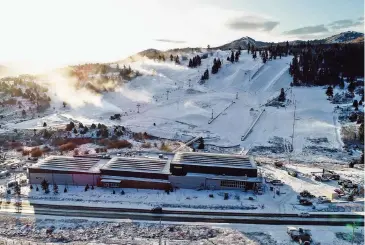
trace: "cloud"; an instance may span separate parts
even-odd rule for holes
[[[288,35],[302,35],[313,34],[320,33],[329,32],[328,28],[323,24],[321,25],[312,26],[308,26],[300,28],[299,28],[284,32],[283,34]]]
[[[360,26],[364,24],[364,19],[365,18],[361,17],[356,20],[347,19],[339,20],[332,22],[329,25],[328,23],[328,27],[334,30],[349,28]]]
[[[182,43],[187,43],[184,41],[175,40],[167,39],[154,39],[155,41],[169,43],[177,43],[175,44]]]
[[[268,32],[274,29],[281,22],[269,20],[258,16],[243,16],[231,20],[226,24],[230,29],[237,30],[249,30],[264,31]]]

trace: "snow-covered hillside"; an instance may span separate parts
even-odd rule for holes
[[[252,60],[252,56],[243,51],[239,61],[233,64],[226,59],[230,52],[224,51],[215,51],[205,59],[202,59],[202,65],[196,68],[187,68],[188,59],[196,55],[196,53],[190,55],[179,65],[169,61],[163,62],[156,62],[146,58],[130,64],[132,68],[138,70],[144,74],[121,87],[115,92],[106,93],[101,96],[94,95],[91,100],[78,91],[74,91],[72,96],[75,101],[85,99],[84,103],[78,103],[72,108],[56,108],[54,113],[44,118],[39,118],[15,124],[8,124],[7,129],[20,128],[40,128],[45,120],[48,126],[64,125],[72,118],[85,124],[98,123],[124,125],[137,132],[146,132],[159,137],[175,139],[185,139],[201,135],[205,138],[206,143],[222,146],[229,146],[238,145],[245,150],[253,149],[257,146],[264,146],[271,147],[273,141],[277,140],[291,143],[291,137],[293,133],[294,109],[296,114],[294,130],[294,153],[303,156],[312,156],[310,139],[321,137],[328,138],[328,142],[324,147],[340,152],[342,145],[337,122],[337,116],[333,112],[334,105],[326,100],[325,91],[319,87],[314,88],[290,87],[291,78],[288,72],[288,68],[292,57],[284,57],[263,64],[261,59]],[[211,74],[209,80],[200,85],[199,81],[205,69],[211,69],[214,58],[220,58],[223,62],[222,67],[217,74]],[[267,101],[279,95],[281,87],[285,89],[288,102],[287,107],[264,107]],[[115,113],[122,113],[122,121],[112,121],[108,119]],[[278,153],[285,153],[285,145],[278,145]],[[60,101],[57,92],[52,96],[52,101]],[[212,112],[214,117],[219,116],[211,122]],[[245,135],[244,141],[240,140]]]
[[[360,42],[362,37],[362,42],[364,39],[364,33],[361,33],[353,31],[346,31],[348,32],[343,32],[339,34],[324,39],[325,43],[345,43],[352,42],[355,40],[359,41]]]

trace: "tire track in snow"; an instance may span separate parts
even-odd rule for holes
[[[279,79],[289,68],[289,66],[286,66],[278,73],[277,74],[268,84],[263,90],[266,91],[276,83]]]

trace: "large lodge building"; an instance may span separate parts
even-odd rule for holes
[[[199,188],[210,189],[251,189],[257,184],[263,182],[257,173],[257,167],[254,161],[251,157],[239,155],[218,154],[191,152],[183,152],[181,153],[176,153],[172,159],[166,159],[139,157],[115,157],[111,159],[101,159],[93,157],[76,157],[54,156],[49,157],[41,161],[36,165],[28,168],[29,180],[31,184],[39,184],[45,179],[50,183],[56,183],[60,185],[91,185],[103,187],[122,188],[157,189],[167,190],[173,188],[180,188],[195,189]]]

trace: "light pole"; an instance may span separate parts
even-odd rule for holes
[[[171,92],[168,90],[166,91],[167,99],[168,101],[168,94]]]
[[[212,114],[211,119],[213,119],[213,108],[212,110]]]
[[[238,99],[238,91],[236,94],[236,99]]]
[[[137,104],[137,113],[139,113],[140,104]]]

